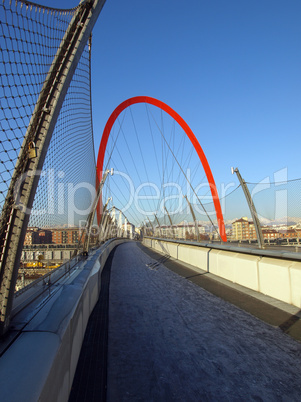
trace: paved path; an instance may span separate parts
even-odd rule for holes
[[[107,387],[107,402],[130,401],[266,401],[301,401],[301,343],[294,340],[277,328],[263,322],[253,316],[212,294],[168,269],[163,265],[155,265],[153,259],[145,253],[134,242],[117,246],[112,260],[110,286],[108,344]],[[88,400],[101,400],[96,397]]]

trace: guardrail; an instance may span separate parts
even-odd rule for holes
[[[70,391],[88,319],[99,297],[102,269],[111,251],[119,244],[128,239],[109,240],[99,248],[91,252],[87,258],[83,258],[76,262],[76,258],[68,265],[60,267],[51,273],[51,282],[47,283],[43,277],[25,288],[15,299],[16,303],[10,331],[0,344],[0,378],[1,400],[6,401],[67,401]]]
[[[144,237],[143,244],[173,258],[177,259],[193,266],[198,270],[212,274],[228,280],[232,282],[295,306],[301,308],[301,254],[293,252],[287,252],[283,250],[270,250],[247,247],[232,246],[228,244],[200,243],[185,241],[177,241],[158,238]]]
[[[57,268],[52,270],[41,277],[35,280],[23,288],[15,292],[12,314],[12,320],[19,312],[30,304],[36,299],[40,296],[44,294],[46,298],[50,297],[54,290],[54,286],[67,275],[70,275],[73,269],[78,268],[78,264],[83,260],[83,256],[77,256],[69,261],[63,264]],[[43,300],[46,302],[46,299]]]

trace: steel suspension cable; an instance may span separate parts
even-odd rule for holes
[[[216,232],[219,237],[221,238],[221,237],[212,220],[208,214],[203,204],[199,198],[193,187],[188,179],[179,162],[175,156],[168,143],[165,144],[169,147],[170,151],[176,160],[177,163],[182,172],[186,179],[189,184],[189,185],[197,198],[197,199],[202,207],[206,215]],[[155,120],[152,113],[151,114],[152,116],[161,134],[161,135],[165,142],[166,142],[165,138]]]
[[[134,158],[131,151],[126,138],[123,128],[121,128],[122,134],[128,150],[136,173],[140,181],[141,184],[142,182],[142,180],[138,169],[134,160]],[[143,186],[144,195],[147,196],[145,188],[145,186]],[[149,199],[147,199],[148,205],[150,208],[151,209],[152,209],[150,204]]]

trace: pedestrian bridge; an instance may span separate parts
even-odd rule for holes
[[[151,401],[300,400],[301,326],[300,203],[301,179],[289,181],[282,170],[269,180],[258,183],[244,182],[237,168],[231,170],[240,182],[216,185],[209,163],[199,141],[205,133],[194,133],[180,115],[166,103],[148,96],[135,96],[120,103],[109,116],[100,139],[97,162],[95,158],[91,107],[92,79],[91,74],[92,30],[106,0],[86,0],[70,10],[60,10],[21,0],[3,0],[0,5],[1,83],[0,121],[3,137],[0,142],[0,399],[4,401]],[[63,264],[27,286],[22,271],[21,289],[16,292],[19,268],[24,269],[42,259]],[[244,240],[246,245],[233,245]]]
[[[10,334],[1,345],[2,353],[0,361],[1,394],[4,401],[27,400],[110,400],[214,400],[253,399],[275,400],[279,397],[298,401],[301,392],[300,379],[301,339],[300,308],[254,291],[210,272],[210,264],[202,267],[179,261],[168,253],[166,241],[151,240],[165,250],[163,254],[138,242],[121,239],[111,241],[78,262],[51,284],[44,284],[44,291],[30,288],[15,299],[14,312]],[[190,249],[190,256],[199,251],[211,253],[215,250],[202,247],[179,243],[178,248]],[[237,260],[237,251],[226,251],[233,254],[233,263]],[[252,257],[242,252],[242,261]],[[299,263],[289,261],[296,268]],[[144,239],[145,244],[149,243],[150,239]],[[247,269],[242,262],[241,269]],[[279,265],[279,257],[274,262]]]

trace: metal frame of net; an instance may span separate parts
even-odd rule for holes
[[[22,0],[16,1],[3,0],[0,6],[0,25],[1,85],[2,89],[0,111],[1,140],[0,145],[0,206],[1,210],[0,239],[0,282],[1,286],[0,299],[1,314],[0,333],[8,328],[9,314],[12,304],[12,293],[16,280],[27,224],[41,228],[50,228],[74,225],[78,225],[80,220],[87,220],[95,193],[95,159],[91,107],[91,43],[89,39],[93,27],[106,0],[95,0],[81,2],[78,7],[70,10],[53,9]]]

